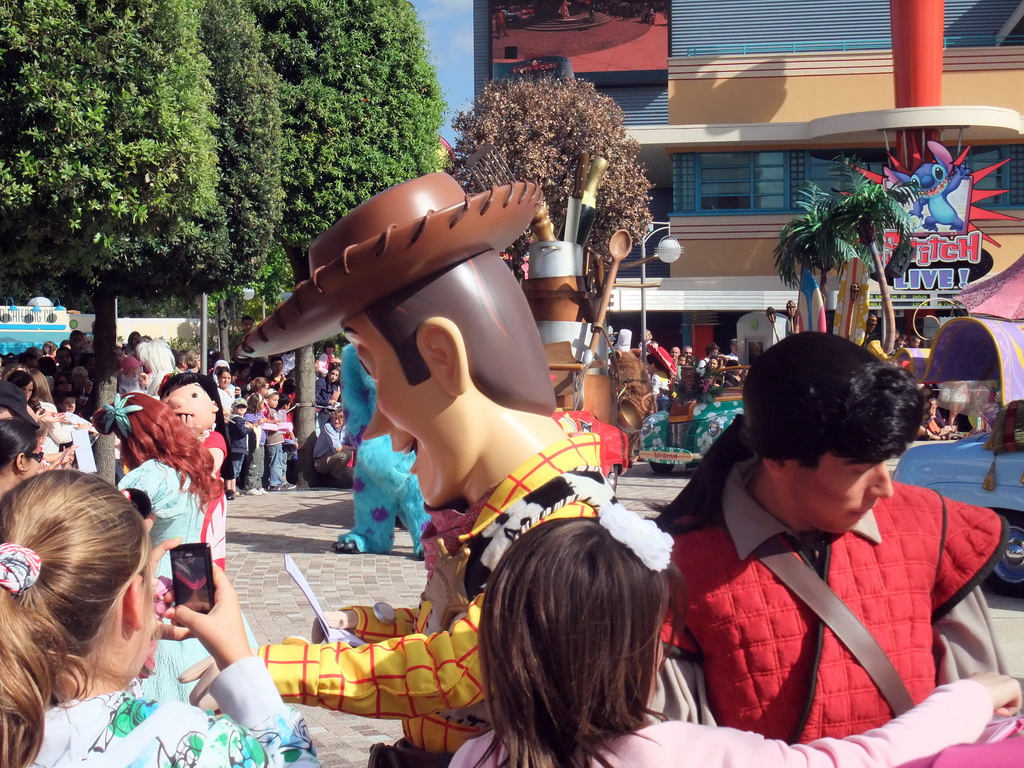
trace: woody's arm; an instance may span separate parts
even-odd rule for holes
[[[477,649],[477,629],[483,595],[479,595],[470,605],[466,617],[454,622],[449,631],[429,635],[407,634],[356,647],[341,643],[321,645],[291,644],[265,646],[259,650],[284,701],[317,706],[375,718],[407,718],[471,705],[482,697]],[[364,611],[365,631],[383,628],[380,622]]]

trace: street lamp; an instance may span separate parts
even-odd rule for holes
[[[678,260],[684,251],[683,247],[676,238],[668,234],[660,240],[652,257],[647,257],[646,250],[647,242],[658,233],[667,232],[671,225],[667,222],[652,222],[649,226],[649,230],[641,242],[641,261],[628,265],[624,265],[625,268],[636,266],[641,266],[640,288],[641,298],[641,316],[640,343],[639,347],[642,351],[642,359],[646,362],[646,334],[647,330],[646,307],[646,264],[657,259],[667,264],[671,264]]]

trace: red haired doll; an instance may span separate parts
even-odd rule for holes
[[[150,496],[154,523],[150,534],[154,544],[179,536],[185,544],[202,541],[204,513],[209,501],[222,493],[221,481],[213,476],[213,460],[209,454],[167,406],[158,400],[141,392],[117,397],[94,414],[93,423],[101,433],[115,435],[120,439],[122,460],[129,471],[119,484],[119,489],[139,488]],[[159,701],[179,700],[187,702],[189,686],[178,684],[177,675],[208,654],[196,639],[181,642],[163,641],[158,643],[154,674],[142,682],[144,695]],[[170,579],[169,555],[160,560],[156,576]]]
[[[187,372],[172,377],[164,382],[159,389],[159,396],[162,402],[168,406],[174,415],[195,437],[212,458],[212,475],[222,481],[229,481],[235,479],[231,461],[225,461],[228,451],[228,436],[225,418],[216,386],[208,376]],[[211,545],[215,564],[226,569],[226,535],[227,499],[224,490],[207,500],[201,540]]]

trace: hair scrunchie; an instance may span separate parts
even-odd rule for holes
[[[0,586],[10,592],[15,598],[34,584],[38,578],[41,567],[41,561],[38,555],[33,550],[19,545],[3,542],[0,546]]]

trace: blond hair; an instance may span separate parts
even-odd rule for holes
[[[0,646],[0,765],[12,768],[26,768],[34,761],[42,743],[46,709],[81,697],[87,692],[93,663],[89,659],[113,609],[131,580],[147,567],[151,545],[140,514],[116,488],[93,475],[70,470],[44,473],[19,485],[5,496],[0,514],[0,541],[27,547],[39,555],[41,566],[38,580],[17,597],[0,588],[0,624],[5,634]]]

